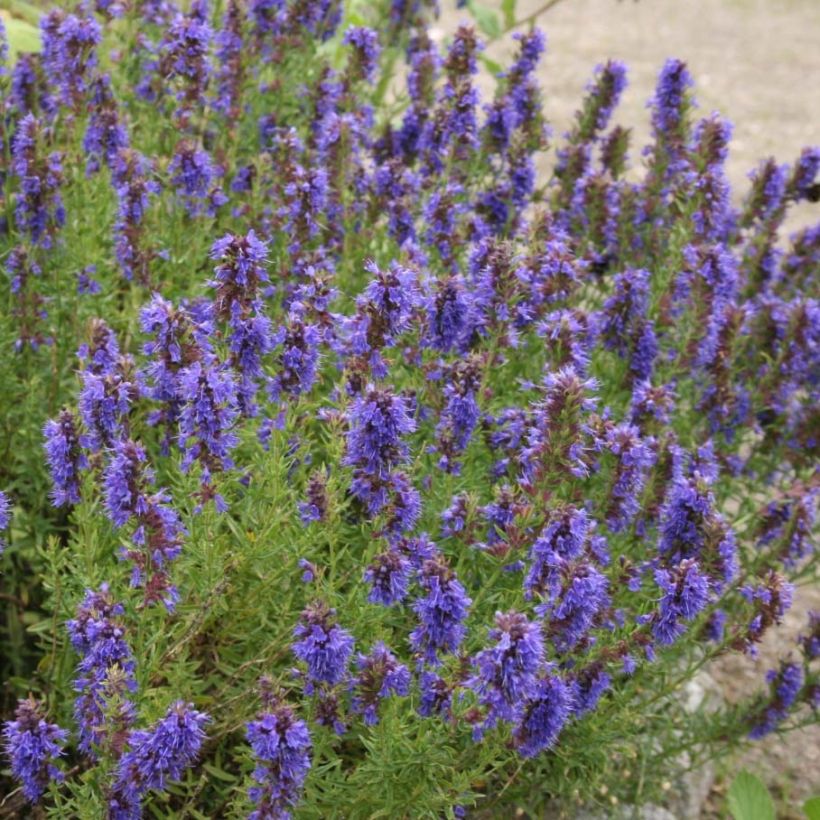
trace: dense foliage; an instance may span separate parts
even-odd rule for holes
[[[783,241],[779,231],[790,206],[819,200],[820,149],[807,149],[789,166],[767,159],[752,173],[749,191],[734,203],[724,171],[731,128],[718,114],[696,119],[691,76],[680,60],[664,64],[650,108],[653,138],[636,162],[629,162],[630,130],[610,123],[627,75],[617,60],[597,67],[572,128],[551,156],[536,69],[546,43],[540,30],[515,25],[514,3],[503,3],[517,51],[487,100],[476,90],[483,42],[467,23],[441,48],[428,35],[433,5],[417,0],[341,5],[339,0],[194,0],[97,0],[42,16],[40,54],[22,53],[1,74],[3,316],[0,320],[0,501],[4,738],[8,812],[37,801],[53,817],[449,817],[474,808],[508,817],[515,806],[535,813],[554,799],[648,800],[682,757],[692,765],[734,742],[814,721],[820,700],[820,620],[814,617],[753,700],[708,715],[685,712],[679,687],[711,659],[729,651],[750,652],[790,606],[795,583],[816,582],[815,522],[820,426],[820,224]]]

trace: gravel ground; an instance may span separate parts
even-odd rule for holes
[[[595,64],[610,58],[623,59],[628,65],[630,83],[614,119],[634,129],[633,158],[649,138],[647,100],[651,97],[658,72],[667,56],[685,59],[695,79],[699,109],[704,115],[717,110],[735,125],[727,172],[738,197],[746,190],[748,173],[760,159],[771,155],[781,162],[791,162],[805,145],[820,143],[820,0],[576,0],[564,0],[538,19],[548,38],[548,52],[540,69],[546,112],[557,139],[567,130]],[[746,767],[766,781],[777,798],[779,818],[801,817],[798,807],[809,796],[820,793],[820,724],[786,736],[768,738],[720,764],[725,780],[719,781],[702,816],[722,817],[723,791],[735,772]],[[808,609],[820,609],[820,586],[798,589],[793,607],[781,628],[767,637],[756,659],[743,656],[726,657],[709,670],[730,702],[762,690],[764,675],[794,643],[794,638],[805,626]],[[451,34],[461,17],[450,0],[441,0],[444,10],[436,32],[441,39]],[[820,220],[820,207],[807,205],[791,214],[786,232]],[[503,65],[515,47],[508,38],[489,47],[487,55]],[[544,5],[543,0],[518,0],[519,20]],[[499,9],[501,0],[483,0],[483,5]],[[492,78],[481,78],[486,91],[493,88]],[[546,157],[540,172],[547,173],[552,162]]]
[[[779,805],[779,818],[803,818],[799,808],[808,797],[820,794],[820,723],[795,732],[781,736],[771,736],[764,741],[751,744],[733,759],[721,762],[727,780],[731,781],[731,773],[745,768],[755,773],[769,785]],[[793,607],[786,615],[781,626],[766,636],[757,658],[734,654],[721,659],[709,670],[728,701],[735,702],[763,688],[763,677],[794,644],[796,636],[804,632],[809,609],[820,610],[820,585],[815,585],[801,587],[796,593]],[[716,810],[722,804],[721,795],[727,784],[719,781],[709,807]]]

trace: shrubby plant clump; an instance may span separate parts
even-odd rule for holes
[[[685,750],[692,765],[734,742],[814,721],[820,697],[820,620],[815,616],[753,699],[707,716],[685,714],[677,691],[704,663],[728,651],[751,652],[791,605],[794,584],[814,581],[820,421],[820,224],[781,242],[780,229],[790,206],[819,198],[820,149],[807,149],[790,165],[762,162],[739,209],[733,205],[724,169],[731,128],[718,114],[697,119],[690,74],[679,60],[664,64],[650,106],[653,140],[630,165],[630,131],[611,122],[627,73],[616,60],[598,67],[550,174],[535,172],[548,135],[535,71],[546,44],[539,29],[516,28],[517,53],[486,100],[476,90],[482,39],[467,23],[440,49],[427,32],[434,8],[403,0],[343,8],[336,0],[228,0],[215,6],[146,1],[54,9],[41,18],[42,53],[21,55],[2,75],[5,313],[2,320],[4,596],[8,612],[5,746],[11,808],[39,802],[53,817],[344,817],[459,816],[473,808],[505,815],[516,806],[535,813],[553,799],[648,800]]]

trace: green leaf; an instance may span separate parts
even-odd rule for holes
[[[23,52],[39,52],[42,48],[38,29],[23,20],[12,17],[4,12],[0,12],[6,29],[10,50],[13,55]]]
[[[347,23],[354,26],[366,26],[367,22],[363,15],[353,8],[349,13]]]
[[[36,6],[23,0],[0,0],[0,14],[3,18],[3,22],[7,24],[9,18],[14,18],[25,21],[35,28],[39,26],[40,18],[42,14],[42,10]]]
[[[468,7],[476,21],[480,30],[489,37],[494,39],[500,36],[502,32],[501,24],[496,13],[490,9],[472,0],[468,0]]]
[[[491,74],[495,76],[499,74],[503,71],[503,67],[497,62],[487,57],[483,54],[478,54],[478,58],[479,60]]]
[[[515,24],[515,18],[516,0],[502,0],[501,7],[504,20],[504,24],[506,28],[512,28]]]
[[[820,795],[807,799],[803,805],[803,810],[808,820],[820,820]]]
[[[761,780],[751,773],[744,770],[739,773],[731,785],[727,796],[728,808],[734,820],[776,820],[774,804],[768,790]]]
[[[203,763],[203,768],[214,777],[225,782],[234,782],[238,779],[236,776],[225,771],[209,763]]]

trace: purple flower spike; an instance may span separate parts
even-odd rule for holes
[[[407,446],[402,442],[402,437],[414,431],[416,426],[410,414],[407,400],[386,389],[371,388],[354,401],[349,412],[351,430],[348,436],[348,448],[344,463],[360,468],[365,474],[383,477],[394,467],[404,462],[407,456]]]
[[[643,438],[637,428],[630,424],[622,423],[610,429],[606,436],[606,446],[617,459],[617,463],[612,475],[607,513],[607,521],[613,532],[618,532],[629,526],[634,520],[640,509],[641,494],[645,484],[648,470],[654,464],[655,456],[652,447],[654,440]]]
[[[673,163],[679,160],[685,144],[685,129],[687,113],[692,104],[690,97],[690,90],[694,83],[685,63],[676,59],[668,59],[660,74],[652,104],[652,125],[658,145],[666,152],[669,161]]]
[[[478,693],[480,702],[488,709],[487,717],[482,727],[474,732],[477,737],[500,720],[514,722],[521,716],[526,701],[534,697],[538,689],[537,675],[543,663],[544,648],[540,624],[530,622],[523,614],[512,612],[495,614],[495,628],[490,630],[489,636],[494,645],[478,653],[472,661],[477,671],[467,684]]]
[[[249,820],[286,820],[291,817],[289,809],[297,803],[301,794],[303,784],[311,765],[311,740],[308,728],[305,722],[297,718],[292,708],[273,695],[263,681],[263,692],[264,706],[255,719],[247,724],[246,735],[256,758],[253,780],[257,783],[249,789],[249,796],[255,807],[249,816]]]
[[[243,37],[242,33],[245,10],[242,4],[237,0],[229,0],[226,6],[221,27],[216,33],[215,40],[218,65],[217,74],[217,91],[214,103],[217,110],[224,115],[229,122],[235,123],[241,115],[241,92],[246,69],[243,59]]]
[[[5,751],[11,763],[12,774],[22,785],[24,795],[30,802],[37,802],[51,781],[62,782],[64,777],[61,771],[54,765],[54,761],[62,754],[62,748],[68,737],[68,732],[56,725],[48,722],[42,717],[37,702],[32,698],[19,701],[14,720],[4,723],[3,735]]]
[[[80,503],[80,487],[79,482],[80,472],[87,467],[87,459],[82,451],[74,415],[68,409],[63,409],[57,419],[47,421],[44,428],[46,457],[49,465],[52,481],[52,502],[56,507]]]
[[[267,261],[267,246],[251,229],[245,237],[229,234],[216,241],[211,248],[211,258],[219,262],[215,269],[216,278],[210,284],[215,290],[214,310],[216,317],[227,323],[229,329],[227,334],[231,355],[231,363],[242,377],[238,398],[242,412],[246,415],[254,415],[256,411],[254,400],[258,382],[263,378],[262,359],[275,345],[271,322],[265,314],[261,296],[262,287],[269,282],[265,266]]]
[[[178,145],[168,169],[173,186],[191,217],[206,215],[212,218],[227,199],[217,184],[221,171],[213,162],[209,154],[187,140],[182,140]]]
[[[770,695],[768,699],[757,711],[753,717],[753,725],[748,736],[753,739],[760,739],[775,730],[788,716],[792,708],[796,702],[804,684],[804,676],[802,667],[795,663],[783,662],[778,670],[771,670],[765,675],[770,687]]]
[[[168,565],[180,554],[185,530],[176,511],[170,504],[170,496],[163,490],[153,492],[154,473],[148,465],[145,450],[134,441],[121,441],[116,443],[109,463],[104,473],[105,501],[110,520],[118,529],[133,521],[134,528],[132,538],[135,547],[122,549],[122,557],[131,560],[134,564],[131,580],[133,586],[145,588],[145,604],[149,605],[162,601],[169,610],[173,610],[178,596],[168,574]]]
[[[8,527],[11,520],[11,504],[6,493],[0,491],[0,533],[4,532]],[[6,546],[4,538],[0,537],[0,554],[1,556]]]
[[[178,701],[168,709],[167,713],[148,730],[132,730],[128,736],[127,747],[117,766],[115,779],[109,798],[109,816],[115,820],[133,820],[142,816],[141,807],[142,797],[151,789],[164,790],[170,781],[179,780],[186,769],[195,763],[206,736],[204,728],[211,718],[183,701]]]
[[[411,646],[421,655],[422,661],[435,665],[439,662],[438,653],[451,653],[457,650],[466,634],[465,620],[471,601],[463,587],[442,556],[438,556],[425,561],[421,568],[419,583],[426,594],[412,605],[421,622],[410,635]]]
[[[30,113],[20,121],[12,141],[11,168],[19,182],[15,212],[15,218],[19,229],[28,235],[34,244],[47,248],[51,247],[55,234],[65,223],[65,213],[60,191],[63,181],[62,155],[57,151],[45,156],[43,152],[41,122]]]
[[[353,53],[349,71],[354,78],[364,80],[368,82],[373,82],[378,66],[380,51],[377,32],[375,30],[359,26],[350,26],[343,36],[343,43],[352,47]]]
[[[89,82],[98,63],[96,49],[102,38],[101,26],[92,16],[83,17],[55,8],[41,18],[40,25],[43,48],[42,62],[51,87],[59,91],[60,103],[76,109],[81,105],[89,89]]]
[[[350,687],[353,694],[352,701],[352,708],[355,713],[362,715],[367,725],[375,725],[378,721],[378,708],[381,701],[390,696],[408,696],[410,686],[410,673],[406,666],[399,663],[383,642],[378,642],[369,655],[359,655],[356,663],[358,671],[355,677],[351,680]]]
[[[355,467],[351,489],[353,494],[366,505],[369,515],[375,515],[387,505],[392,492],[400,493],[410,489],[406,479],[399,473],[393,473],[393,468],[405,462],[409,452],[403,437],[417,429],[408,402],[404,397],[395,395],[388,389],[379,389],[369,385],[366,390],[354,400],[348,412],[350,427],[347,438],[347,451],[343,463]],[[414,503],[409,497],[404,500]]]
[[[654,578],[663,593],[658,611],[652,627],[653,635],[660,644],[672,644],[686,631],[681,621],[692,621],[706,606],[709,596],[709,581],[700,571],[694,559],[684,559],[674,570],[656,569]]]
[[[378,554],[365,572],[364,577],[371,587],[368,599],[371,603],[376,603],[387,607],[403,601],[406,595],[412,569],[410,561],[399,550],[391,548],[385,552]]]
[[[311,682],[327,683],[331,685],[337,684],[345,678],[350,657],[353,650],[354,641],[351,635],[336,623],[334,611],[321,602],[309,605],[302,614],[302,620],[294,629],[293,653],[308,666],[308,677]]]
[[[533,757],[548,749],[552,748],[565,724],[571,715],[573,707],[573,695],[571,689],[560,676],[548,674],[537,681],[533,695],[523,706],[523,713],[514,733],[514,741],[519,752],[526,757]]]
[[[118,755],[122,752],[129,728],[134,724],[136,711],[128,696],[136,690],[135,665],[130,649],[124,637],[125,631],[121,621],[124,610],[122,605],[114,602],[107,584],[103,584],[98,592],[87,590],[84,599],[78,607],[76,618],[68,621],[67,626],[72,644],[81,657],[74,689],[79,693],[75,701],[74,714],[79,727],[80,749],[94,759],[100,747]]]
[[[222,498],[215,490],[211,482],[212,475],[234,467],[230,452],[238,443],[238,437],[233,428],[239,416],[239,399],[237,382],[233,370],[213,356],[205,356],[179,371],[179,399],[183,403],[179,413],[179,441],[183,448],[182,468],[187,471],[195,462],[199,462],[202,468],[201,478],[203,502],[213,497],[218,509],[224,510],[227,506]]]

